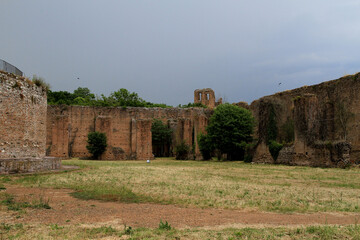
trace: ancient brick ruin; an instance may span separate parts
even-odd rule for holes
[[[46,114],[47,108],[46,91],[32,83],[30,80],[20,76],[0,71],[0,165],[0,173],[23,172],[28,172],[59,168],[60,166],[60,161],[52,158],[45,158],[46,132]]]
[[[123,108],[72,106],[47,106],[45,91],[25,78],[0,71],[0,173],[34,171],[59,168],[60,164],[58,160],[45,158],[45,148],[47,156],[66,158],[73,157],[88,158],[89,154],[86,148],[88,132],[97,131],[107,133],[108,145],[106,152],[100,158],[104,160],[153,159],[151,128],[153,119],[160,119],[173,130],[172,142],[170,148],[172,153],[175,146],[183,141],[194,148],[194,159],[202,159],[197,144],[197,135],[205,130],[213,110],[221,101],[216,102],[214,90],[208,89],[194,90],[194,103],[201,103],[208,108]],[[360,99],[358,93],[360,86],[360,73],[316,85],[308,86],[263,97],[251,103],[240,102],[236,104],[252,111],[257,123],[254,137],[257,141],[253,161],[259,163],[278,163],[292,165],[298,165],[332,167],[341,167],[350,164],[359,164],[360,154]],[[281,150],[277,159],[273,159],[269,151],[267,138],[270,115],[275,116],[277,135],[276,142],[287,142]],[[286,126],[292,126],[292,140],[286,140],[289,130]]]
[[[154,118],[160,119],[170,127],[173,131],[172,143],[171,149],[182,141],[190,146],[195,145],[195,157],[199,159],[201,156],[198,149],[196,138],[197,134],[204,131],[206,125],[209,117],[212,111],[207,109],[199,108],[139,108],[133,107],[123,108],[119,107],[115,108],[74,106],[48,106],[47,123],[47,155],[65,158],[74,157],[88,158],[90,155],[86,148],[88,133],[92,131],[98,131],[106,133],[108,144],[107,150],[100,158],[106,160],[145,159],[153,159],[151,127]]]
[[[343,77],[339,79],[322,83],[317,85],[308,86],[267,96],[253,102],[249,107],[252,111],[258,123],[255,137],[258,138],[258,143],[253,161],[260,163],[277,163],[293,165],[319,166],[326,167],[341,167],[350,164],[359,164],[360,154],[360,107],[359,109],[360,98],[358,94],[360,87],[360,74],[358,74]],[[283,127],[289,122],[293,123],[295,136],[292,142],[285,145],[276,160],[272,158],[266,145],[266,137],[269,121],[270,110],[275,112],[278,134],[277,140],[281,142],[284,134]]]
[[[194,103],[201,103],[201,104],[206,106],[211,109],[215,108],[217,105],[222,104],[222,99],[220,98],[217,102],[215,98],[215,93],[212,89],[208,88],[204,88],[206,89],[196,89],[194,92]]]

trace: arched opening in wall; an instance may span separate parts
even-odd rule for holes
[[[209,93],[207,93],[206,96],[206,100],[209,100]]]
[[[203,93],[199,93],[198,96],[198,100],[201,101],[201,97],[203,96],[201,96],[202,94]]]
[[[169,124],[165,124],[159,119],[154,119],[153,121],[151,130],[152,134],[152,151],[154,156],[157,157],[169,157],[170,155],[170,148],[172,140],[172,130],[169,126]]]

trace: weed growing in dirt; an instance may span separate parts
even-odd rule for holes
[[[164,224],[161,219],[159,225],[158,229],[161,230],[171,230],[172,228],[170,224],[169,224],[166,220]]]

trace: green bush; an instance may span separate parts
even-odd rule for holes
[[[270,141],[269,144],[269,150],[274,160],[276,160],[278,157],[279,153],[283,146],[283,145],[275,141]]]
[[[213,146],[211,140],[208,136],[201,133],[198,136],[198,141],[199,149],[202,155],[204,160],[208,160],[211,159],[213,150]]]
[[[218,106],[214,111],[214,113],[209,120],[209,124],[206,129],[209,137],[215,149],[217,149],[219,152],[218,156],[220,157],[224,154],[226,154],[228,160],[241,160],[244,158],[245,148],[246,144],[252,141],[252,136],[254,124],[254,119],[251,112],[246,109],[226,103]]]
[[[188,155],[190,150],[190,148],[183,140],[183,142],[175,147],[175,152],[176,156],[175,156],[177,160],[186,160],[188,159]]]
[[[105,133],[98,132],[94,131],[96,132],[91,132],[88,134],[88,138],[87,142],[88,144],[86,147],[91,154],[93,159],[98,159],[101,155],[101,154],[105,152],[107,145],[107,138]]]

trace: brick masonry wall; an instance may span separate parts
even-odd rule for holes
[[[73,157],[79,157],[88,158],[90,156],[86,148],[88,133],[92,131],[98,131],[106,133],[108,141],[108,146],[106,151],[100,159],[109,160],[142,159],[153,159],[152,148],[151,124],[154,118],[161,119],[164,123],[168,123],[173,130],[173,141],[172,146],[178,145],[181,141],[185,141],[190,147],[194,141],[195,145],[196,158],[201,158],[196,141],[197,134],[204,131],[209,117],[212,111],[207,109],[195,108],[181,109],[183,108],[132,108],[134,107],[122,108],[92,107],[75,106],[48,106],[47,117],[47,140],[46,147],[48,156],[60,157],[64,158]]]
[[[45,156],[46,132],[46,119],[47,103],[46,92],[42,88],[38,87],[26,78],[0,71],[0,155],[0,159],[33,158],[41,158]]]

